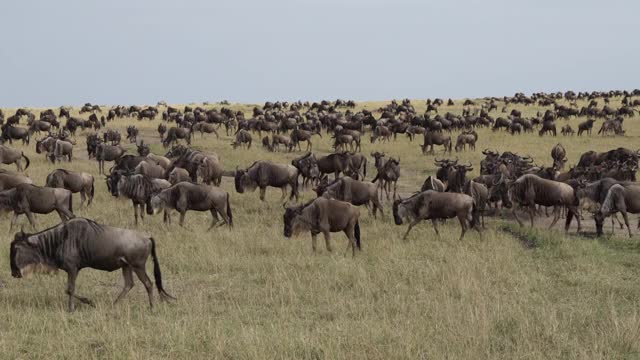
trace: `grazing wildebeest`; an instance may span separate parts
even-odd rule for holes
[[[216,136],[216,138],[219,138],[219,135],[216,129],[216,128],[215,124],[208,123],[202,122],[198,122],[200,123],[197,123],[193,126],[192,131],[198,131],[201,133],[201,137],[202,139],[204,137],[204,133],[209,133],[207,134],[214,133]]]
[[[536,213],[535,205],[550,206],[554,206],[554,218],[548,229],[551,229],[560,218],[560,211],[562,207],[568,207],[568,212],[565,224],[565,231],[568,231],[573,216],[575,216],[578,223],[578,233],[581,228],[580,214],[578,210],[579,200],[573,188],[568,184],[552,180],[543,179],[536,175],[532,174],[525,174],[510,184],[502,175],[494,187],[500,191],[500,185],[506,184],[510,200],[515,203],[528,210],[530,217],[531,225],[533,228],[533,220]],[[512,207],[513,215],[521,227],[523,224],[516,214],[516,207]]]
[[[462,240],[469,226],[481,233],[477,225],[478,221],[477,209],[473,198],[469,195],[458,193],[439,192],[432,190],[428,190],[423,192],[416,194],[407,199],[403,199],[395,200],[393,204],[393,212],[394,220],[396,225],[402,225],[404,221],[409,223],[408,228],[402,239],[406,239],[410,231],[415,225],[424,220],[431,220],[435,232],[439,237],[439,232],[437,228],[437,220],[457,217],[460,223],[461,229],[460,241]]]
[[[142,161],[134,168],[134,173],[144,175],[153,178],[163,179],[165,175],[165,169],[161,166],[156,164],[151,161],[147,162],[148,161]]]
[[[586,131],[589,135],[591,135],[592,129],[595,122],[595,120],[593,119],[589,119],[584,122],[580,123],[578,126],[578,131],[577,135],[581,137],[582,133]]]
[[[22,145],[29,145],[30,137],[29,130],[25,128],[13,126],[8,124],[6,124],[1,127],[2,132],[1,137],[2,141],[8,141],[11,145],[13,140],[22,140]]]
[[[229,193],[219,188],[200,184],[195,184],[187,182],[180,182],[160,192],[151,199],[150,204],[153,214],[158,213],[161,209],[170,210],[177,210],[180,214],[180,226],[184,226],[184,218],[188,210],[201,211],[210,211],[212,218],[212,222],[208,230],[210,230],[216,225],[219,220],[218,215],[225,221],[222,225],[226,224],[233,228],[233,218]]]
[[[630,237],[632,237],[632,233],[629,224],[628,213],[636,214],[640,212],[640,185],[634,184],[613,184],[608,190],[600,208],[596,213],[594,217],[596,224],[597,234],[600,236],[603,232],[603,225],[605,217],[621,212]]]
[[[349,241],[349,246],[352,250],[352,256],[355,256],[355,249],[361,250],[361,241],[359,219],[360,212],[357,207],[349,203],[338,200],[320,197],[305,204],[293,207],[285,207],[285,212],[283,216],[284,230],[284,236],[288,238],[295,236],[305,231],[310,231],[312,239],[312,248],[315,253],[316,249],[316,236],[321,233],[324,235],[327,251],[331,252],[330,233],[343,231],[346,235]]]
[[[63,188],[68,190],[72,193],[80,193],[81,199],[80,207],[82,206],[87,198],[88,198],[87,206],[91,205],[94,195],[94,177],[90,174],[83,172],[77,172],[64,169],[57,169],[48,174],[45,187],[58,188]]]
[[[303,180],[302,184],[303,188],[310,182],[317,181],[320,177],[320,171],[317,164],[317,161],[314,154],[307,152],[306,154],[293,160],[292,161],[292,165],[298,169],[298,173],[302,176]]]
[[[34,182],[30,178],[23,175],[9,172],[0,172],[0,191],[11,189],[21,184],[31,184]]]
[[[122,147],[118,145],[118,146],[109,145],[102,143],[97,146],[96,151],[96,160],[98,161],[99,169],[99,174],[104,174],[104,163],[107,161],[116,161],[125,154],[126,150]]]
[[[72,195],[69,190],[56,188],[41,187],[31,184],[24,183],[18,185],[11,189],[0,192],[0,208],[11,211],[13,211],[14,215],[11,221],[10,230],[12,229],[19,215],[26,214],[31,225],[35,230],[36,224],[32,213],[41,214],[48,214],[55,210],[63,221],[73,218]]]
[[[331,184],[319,185],[316,191],[319,196],[323,196],[347,202],[357,206],[365,205],[369,211],[373,213],[375,219],[378,208],[382,217],[384,217],[383,208],[378,196],[377,185],[373,183],[355,180],[348,176],[334,180]],[[326,180],[326,175],[324,179]]]
[[[190,182],[191,178],[188,171],[182,168],[176,167],[170,171],[170,172],[168,176],[168,181],[173,185],[183,181]]]
[[[437,178],[433,176],[428,176],[425,180],[422,186],[420,191],[423,192],[427,190],[432,190],[440,192],[444,192],[445,191],[445,187],[444,183]]]
[[[466,145],[469,145],[469,149],[471,150],[475,150],[475,145],[478,137],[475,131],[471,132],[464,132],[460,134],[457,138],[455,149],[458,152],[466,149]]]
[[[238,146],[242,147],[243,145],[247,145],[247,149],[251,148],[252,141],[252,137],[250,133],[246,130],[242,129],[239,129],[235,137],[235,141],[231,144],[234,149],[238,147]]]
[[[11,148],[4,145],[0,145],[0,163],[8,165],[14,163],[15,163],[18,171],[23,171],[27,169],[30,165],[30,161],[28,157],[24,155],[24,152],[20,150]],[[26,162],[26,165],[23,170],[22,163],[22,158],[24,158]]]
[[[421,146],[423,154],[429,153],[434,154],[434,145],[443,145],[444,149],[444,152],[448,152],[451,153],[452,147],[452,143],[450,135],[445,135],[439,132],[425,131],[424,136],[424,142]],[[427,151],[428,147],[431,149]]]
[[[48,155],[50,160],[53,162],[56,161],[60,162],[62,158],[66,156],[69,163],[72,161],[73,151],[73,143],[68,141],[60,140],[56,140],[54,147],[53,152]]]
[[[75,281],[80,270],[87,267],[105,271],[112,271],[123,268],[124,288],[115,300],[116,303],[126,295],[133,286],[132,270],[136,274],[147,290],[151,308],[153,304],[153,293],[152,284],[144,268],[150,254],[154,264],[154,278],[161,299],[166,300],[172,298],[163,288],[160,268],[156,253],[155,242],[153,238],[130,230],[101,225],[85,218],[75,218],[38,233],[27,234],[22,231],[16,234],[10,246],[10,264],[12,277],[21,278],[31,272],[54,272],[61,269],[68,273],[68,279],[66,292],[68,296],[68,311],[74,311],[76,299],[86,304],[93,305],[90,300],[75,294]]]
[[[372,183],[378,182],[378,187],[380,190],[380,197],[382,197],[383,190],[386,194],[387,200],[391,199],[390,198],[391,187],[393,186],[393,199],[395,200],[397,192],[397,182],[400,176],[400,161],[393,158],[389,158],[383,165],[377,167],[377,174],[373,180],[372,179]]]
[[[167,180],[161,179],[157,179],[141,174],[129,175],[123,174],[119,172],[115,172],[107,177],[107,185],[113,196],[122,196],[131,200],[133,205],[134,211],[135,224],[138,225],[138,208],[140,208],[140,216],[142,221],[144,221],[145,205],[147,206],[147,212],[150,213],[149,207],[149,203],[152,197],[172,185]]]
[[[179,138],[185,140],[189,146],[191,143],[191,133],[192,135],[191,129],[182,127],[178,128],[172,127],[168,129],[166,137],[162,141],[163,147],[167,148],[173,143],[177,142]]]
[[[249,167],[245,169],[236,168],[235,179],[235,188],[238,193],[244,193],[245,189],[253,192],[258,186],[260,189],[260,200],[265,201],[266,188],[269,186],[281,188],[282,192],[281,202],[286,198],[286,187],[290,185],[291,189],[289,199],[295,197],[297,202],[299,196],[298,191],[298,171],[293,165],[283,164],[275,164],[269,161],[260,160],[255,162]]]
[[[279,134],[272,134],[271,149],[271,151],[274,151],[279,150],[281,144],[282,145],[290,152],[293,148],[292,142],[290,137],[285,135]]]
[[[551,153],[551,154],[553,161],[553,168],[558,171],[564,169],[564,166],[567,160],[566,155],[566,151],[562,145],[558,143],[558,144],[553,147]]]

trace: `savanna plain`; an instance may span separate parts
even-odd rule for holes
[[[385,202],[384,217],[376,220],[362,208],[361,222],[363,250],[354,257],[345,254],[346,238],[342,233],[333,234],[334,252],[329,254],[321,243],[314,255],[308,233],[288,240],[284,237],[279,189],[268,189],[266,202],[259,201],[257,193],[236,194],[231,178],[224,178],[221,186],[230,193],[235,227],[220,227],[207,232],[211,215],[189,211],[184,229],[176,223],[164,226],[161,215],[147,216],[142,224],[134,226],[131,202],[110,196],[95,160],[87,160],[84,138],[88,131],[78,131],[74,162],[52,164],[35,151],[35,140],[27,147],[14,142],[32,161],[26,173],[42,186],[48,173],[59,167],[92,173],[96,178],[96,196],[91,207],[79,207],[79,195],[74,195],[74,213],[99,222],[149,233],[156,239],[165,287],[178,301],[158,304],[150,311],[144,288],[139,281],[123,302],[112,304],[122,285],[121,272],[106,273],[85,268],[78,278],[76,292],[93,300],[96,307],[81,306],[73,313],[66,312],[65,272],[13,280],[10,275],[9,245],[14,235],[9,232],[9,214],[0,220],[0,338],[0,357],[14,359],[89,358],[362,359],[616,359],[640,357],[640,237],[629,239],[622,230],[598,239],[588,233],[576,234],[575,222],[569,234],[540,227],[520,227],[507,216],[490,216],[482,239],[473,230],[460,242],[458,220],[448,220],[437,237],[428,221],[416,226],[406,241],[401,239],[406,227],[394,225],[389,202]],[[559,142],[567,149],[568,166],[576,163],[581,153],[590,150],[603,151],[623,146],[634,150],[640,147],[639,115],[625,119],[625,137],[606,137],[595,135],[602,121],[597,121],[592,137],[539,136],[535,133],[514,136],[479,128],[477,150],[454,153],[462,163],[472,162],[477,176],[483,148],[532,156],[538,165],[551,165],[550,149]],[[421,154],[421,135],[411,142],[403,134],[389,143],[370,144],[368,131],[363,138],[363,153],[382,151],[401,160],[400,192],[404,197],[418,190],[426,177],[435,174],[434,156]],[[261,158],[287,164],[302,152],[269,152],[261,147],[256,134],[251,150],[231,148],[232,139],[221,127],[219,140],[213,135],[194,135],[193,148],[218,154],[226,170],[244,167]],[[161,117],[155,120],[117,119],[107,125],[125,134],[127,125],[136,125],[154,153],[165,154],[156,130]],[[332,152],[329,135],[314,138],[314,153],[325,154]],[[37,215],[39,230],[59,222],[57,214]],[[532,118],[542,106],[507,105]],[[440,106],[439,112],[462,113],[461,99],[453,106]],[[355,108],[375,110],[388,102],[361,102]],[[227,107],[250,114],[253,104],[233,104]],[[568,122],[575,130],[584,117],[556,121],[560,127]],[[424,113],[425,101],[412,100],[418,113]],[[316,196],[310,188],[302,192],[304,202]],[[593,231],[592,216],[585,212],[585,224]],[[376,175],[370,157],[367,180]],[[435,157],[446,157],[438,146]],[[611,105],[619,106],[621,98],[614,98]],[[72,115],[87,118],[74,108]],[[125,144],[134,154],[135,144]]]

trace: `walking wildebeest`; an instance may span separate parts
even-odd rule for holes
[[[447,152],[451,153],[452,147],[452,143],[450,135],[445,135],[439,132],[425,131],[424,136],[424,142],[421,146],[423,154],[429,153],[434,154],[434,145],[443,145],[445,154]],[[428,152],[427,150],[430,146],[430,150]]]
[[[372,183],[378,182],[378,187],[380,190],[380,197],[382,197],[383,190],[386,194],[387,200],[391,199],[390,198],[391,187],[393,186],[393,199],[396,200],[397,188],[397,182],[400,176],[400,161],[393,158],[389,158],[384,164],[377,166],[377,174],[372,181]]]
[[[500,185],[506,185],[510,200],[515,203],[528,210],[530,217],[532,227],[537,205],[550,206],[554,206],[554,218],[548,229],[551,229],[559,219],[562,206],[569,209],[566,219],[565,226],[565,231],[568,231],[573,215],[578,221],[578,233],[581,228],[580,214],[578,210],[579,201],[573,188],[568,184],[552,180],[543,179],[536,175],[532,174],[525,174],[513,182],[509,182],[502,176],[492,188],[492,195],[497,191],[502,191],[506,190],[504,186],[500,187]],[[516,207],[512,207],[512,212],[519,225],[522,226],[523,224],[516,214]]]
[[[410,231],[415,225],[424,220],[431,220],[435,232],[439,237],[439,232],[437,228],[437,220],[457,217],[460,223],[461,229],[461,234],[459,239],[462,240],[469,226],[470,227],[476,229],[480,234],[481,232],[477,225],[478,219],[476,205],[472,197],[468,195],[457,193],[439,192],[432,190],[428,190],[423,192],[416,194],[407,199],[403,199],[395,200],[393,204],[393,212],[394,220],[396,225],[402,225],[404,221],[409,223],[408,228],[403,237],[405,241]]]
[[[107,161],[115,161],[124,155],[127,150],[120,146],[109,145],[102,143],[97,146],[96,151],[96,160],[98,161],[99,169],[99,174],[104,174],[104,163]]]
[[[373,213],[374,219],[378,209],[384,217],[383,208],[378,196],[377,185],[373,183],[355,180],[350,177],[346,176],[335,180],[329,184],[323,184],[318,186],[317,190],[318,196],[323,196],[351,203],[356,206],[365,205],[369,211]],[[325,175],[324,180],[328,179]]]
[[[357,207],[349,203],[338,200],[319,197],[305,204],[293,207],[285,207],[285,212],[283,217],[284,227],[284,236],[289,238],[293,235],[297,235],[304,231],[310,231],[312,239],[312,248],[315,253],[316,249],[316,237],[321,232],[324,236],[327,250],[331,253],[330,233],[343,231],[346,235],[349,241],[349,246],[352,250],[352,256],[355,256],[355,249],[361,250],[361,241],[359,219],[360,212]]]
[[[314,154],[307,152],[306,154],[293,160],[292,161],[292,165],[298,169],[298,173],[302,176],[303,180],[302,184],[303,188],[310,182],[316,182],[320,177],[320,171],[317,164],[317,161]]]
[[[22,140],[22,145],[29,145],[30,136],[28,128],[17,127],[7,124],[1,126],[2,131],[1,138],[2,141],[8,141],[11,145],[13,140]]]
[[[10,264],[12,277],[21,278],[32,272],[54,272],[61,269],[68,273],[68,279],[66,292],[68,296],[68,310],[72,312],[75,308],[74,298],[86,304],[93,305],[90,300],[75,294],[75,281],[80,270],[87,267],[110,272],[122,268],[124,281],[124,288],[115,300],[116,303],[126,295],[133,286],[132,270],[136,274],[147,290],[150,306],[153,307],[153,293],[152,284],[144,268],[150,254],[154,264],[154,278],[161,300],[173,299],[163,288],[160,268],[156,253],[156,246],[153,238],[133,231],[99,224],[85,218],[77,218],[62,223],[41,232],[30,234],[22,232],[16,233],[10,247]]]
[[[0,172],[0,191],[11,189],[21,184],[31,184],[34,182],[28,177],[23,175],[7,172]]]
[[[214,124],[202,122],[198,122],[200,123],[197,123],[193,126],[192,131],[199,131],[201,134],[201,138],[205,137],[204,136],[204,133],[209,133],[207,134],[214,133],[216,136],[216,138],[219,138],[219,135]]]
[[[77,172],[64,169],[57,169],[48,174],[45,187],[58,188],[63,188],[68,190],[72,193],[80,193],[81,199],[80,207],[82,206],[87,198],[88,198],[87,206],[91,205],[94,195],[94,177],[90,174],[83,172]]]
[[[327,174],[334,173],[335,179],[339,177],[340,173],[344,171],[349,168],[350,164],[350,155],[346,152],[341,153],[335,153],[324,156],[317,159],[317,165],[321,175]]]
[[[212,218],[212,222],[208,230],[210,230],[216,225],[219,220],[218,215],[220,215],[224,221],[229,227],[233,227],[233,218],[229,193],[219,188],[200,184],[195,184],[187,182],[181,182],[163,190],[151,199],[150,204],[153,214],[158,213],[161,209],[175,210],[180,213],[180,226],[184,226],[184,218],[188,210],[201,211],[210,211]]]
[[[12,229],[19,215],[26,214],[31,225],[35,230],[36,224],[32,213],[41,214],[48,214],[55,210],[63,221],[73,218],[72,195],[70,191],[65,189],[41,187],[31,184],[22,183],[11,189],[0,192],[0,208],[11,211],[13,211],[14,215],[11,221],[10,230]]]
[[[281,188],[282,192],[281,202],[286,198],[286,188],[288,184],[291,188],[289,199],[296,198],[296,202],[299,196],[298,191],[298,171],[293,165],[283,164],[276,164],[269,161],[260,160],[255,162],[249,167],[245,169],[236,168],[235,179],[235,188],[238,193],[244,193],[245,189],[252,191],[259,187],[260,189],[260,200],[265,201],[266,188],[269,186]]]
[[[167,180],[161,179],[157,179],[144,175],[139,174],[131,175],[118,171],[116,171],[106,177],[108,191],[109,190],[113,197],[122,196],[131,200],[133,205],[134,211],[135,224],[138,225],[138,208],[140,208],[140,216],[144,222],[145,204],[148,208],[150,199],[162,190],[167,188],[171,185]]]
[[[589,135],[591,135],[593,126],[595,122],[595,120],[593,119],[589,119],[584,122],[580,123],[578,126],[578,131],[577,135],[580,137],[585,130]]]
[[[167,148],[173,143],[177,142],[179,138],[185,140],[189,146],[191,143],[191,137],[192,133],[190,128],[181,128],[172,127],[168,129],[166,137],[162,141],[163,147]]]
[[[14,163],[16,164],[17,170],[21,172],[27,169],[30,165],[30,161],[28,157],[23,154],[25,153],[21,150],[15,149],[4,145],[0,145],[0,163],[8,165]],[[22,158],[24,158],[26,162],[26,165],[23,170],[22,163]]]

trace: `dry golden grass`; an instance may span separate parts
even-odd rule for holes
[[[394,226],[387,204],[383,221],[375,221],[363,210],[362,221],[363,251],[354,258],[344,256],[346,241],[342,233],[332,236],[336,251],[329,255],[322,245],[318,254],[312,254],[309,236],[286,240],[282,234],[280,190],[268,190],[268,202],[258,202],[258,193],[236,194],[229,178],[222,185],[232,195],[235,229],[219,228],[207,233],[208,215],[188,212],[186,229],[163,225],[160,216],[148,217],[138,229],[152,234],[156,239],[166,288],[179,300],[148,310],[145,291],[139,282],[126,299],[116,306],[111,305],[122,284],[121,274],[83,270],[78,280],[77,292],[94,300],[97,308],[82,306],[73,314],[65,312],[65,273],[52,276],[40,275],[18,281],[9,277],[9,219],[4,216],[0,268],[5,269],[0,278],[0,356],[4,358],[241,358],[379,359],[450,358],[455,359],[637,358],[640,354],[640,319],[638,315],[640,249],[636,239],[616,238],[598,240],[538,230],[521,229],[498,218],[491,219],[483,241],[473,231],[460,243],[458,223],[449,220],[438,239],[428,223],[416,227],[406,242],[400,239],[405,228]],[[538,164],[550,164],[550,148],[560,141],[567,148],[570,163],[575,163],[580,153],[590,149],[603,150],[621,146],[637,148],[640,128],[637,117],[625,121],[626,137],[541,138],[532,134],[514,136],[479,129],[478,151],[457,154],[463,162],[472,161],[477,175],[483,147],[532,155]],[[75,208],[76,214],[112,225],[133,228],[133,213],[130,203],[110,197],[93,161],[79,160],[54,166],[35,153],[33,144],[24,148],[33,163],[27,172],[40,185],[50,171],[59,166],[93,173],[97,180],[96,198],[92,208]],[[435,172],[433,157],[420,154],[419,141],[409,142],[404,136],[389,144],[370,144],[366,135],[362,152],[380,150],[401,158],[402,172],[400,187],[403,193],[416,191],[426,176]],[[195,136],[194,147],[219,153],[227,170],[263,158],[287,163],[298,154],[264,152],[257,141],[251,150],[233,150],[222,130],[220,138]],[[136,124],[147,138],[156,137],[157,122],[129,120],[117,120],[108,126],[124,130],[128,124]],[[329,153],[329,138],[314,138],[315,152]],[[40,229],[57,222],[57,215],[38,216]],[[83,136],[79,136],[75,155],[86,158]],[[520,107],[530,117],[539,107]],[[359,106],[375,109],[384,103],[366,103]],[[424,112],[424,102],[414,101],[418,111]],[[532,248],[523,246],[522,238],[536,245]],[[439,110],[461,112],[461,106]],[[251,105],[233,105],[249,112]],[[370,164],[368,179],[376,173]],[[156,143],[153,152],[164,152]],[[570,120],[574,128],[581,119]]]

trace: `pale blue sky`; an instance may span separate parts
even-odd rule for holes
[[[153,103],[162,99],[175,103],[207,101],[262,102],[266,100],[329,99],[381,100],[402,98],[502,96],[524,91],[633,89],[640,86],[640,48],[637,31],[640,1],[485,0],[479,1],[357,0],[246,0],[218,1],[114,0],[96,1],[6,0],[0,6],[0,106],[54,106],[89,102],[103,104]]]

